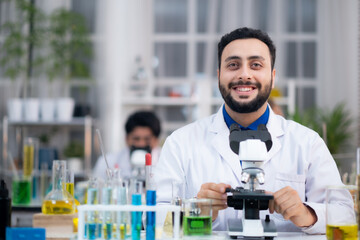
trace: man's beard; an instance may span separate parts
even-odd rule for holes
[[[227,90],[223,85],[220,84],[220,79],[219,82],[219,89],[223,98],[225,102],[230,108],[232,110],[238,113],[248,113],[255,112],[260,108],[262,107],[269,97],[272,89],[271,87],[272,85],[273,79],[271,76],[271,80],[269,85],[262,86],[260,83],[245,82],[241,80],[235,83],[229,83],[228,88]],[[240,103],[235,100],[231,95],[231,87],[237,85],[254,85],[256,86],[258,90],[258,94],[255,99],[249,102],[245,103]],[[261,91],[263,87],[264,89],[265,90]]]

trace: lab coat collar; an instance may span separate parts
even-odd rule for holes
[[[281,116],[275,114],[272,110],[270,106],[270,113],[268,122],[266,126],[271,135],[273,144],[272,147],[268,153],[268,157],[265,163],[273,157],[281,148],[281,143],[279,138],[284,135],[284,131],[283,124],[286,120]]]
[[[214,133],[215,135],[211,142],[212,145],[215,149],[221,156],[224,161],[229,165],[237,179],[238,182],[240,182],[242,169],[237,154],[234,153],[229,146],[229,129],[224,121],[224,117],[222,111],[222,105],[217,113],[216,113],[210,126],[210,132]]]

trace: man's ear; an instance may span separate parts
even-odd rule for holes
[[[271,88],[273,89],[275,86],[276,77],[275,79],[276,74],[276,70],[275,67],[272,71],[272,79],[273,79]]]
[[[219,80],[219,78],[220,70],[218,68],[217,70],[217,76]]]

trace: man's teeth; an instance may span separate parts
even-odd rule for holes
[[[250,87],[246,87],[248,88],[237,88],[237,91],[243,92],[247,92],[252,90],[252,88]]]

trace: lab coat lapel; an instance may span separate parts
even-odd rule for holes
[[[273,144],[272,147],[268,153],[268,157],[266,161],[265,162],[269,161],[276,153],[278,153],[282,146],[281,147],[281,143],[279,139],[283,134],[284,136],[284,131],[281,125],[280,116],[278,116],[270,109],[270,113],[268,122],[267,127],[271,135]]]
[[[219,111],[217,113],[211,125],[210,130],[210,131],[214,133],[215,135],[211,142],[212,145],[215,149],[221,156],[227,164],[229,164],[232,170],[238,181],[240,181],[241,171],[241,167],[240,162],[237,155],[230,149],[229,142],[229,130],[224,120],[222,112],[222,106]]]

